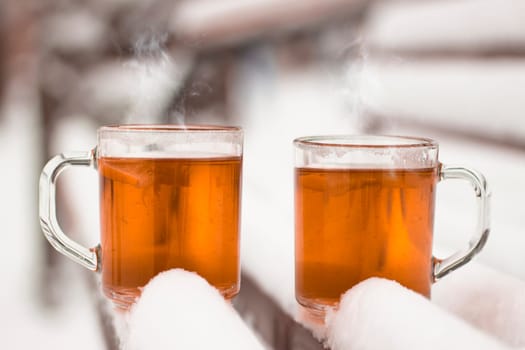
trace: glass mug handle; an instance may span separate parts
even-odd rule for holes
[[[488,189],[487,182],[482,174],[474,170],[463,167],[441,165],[440,172],[440,180],[453,179],[460,179],[469,181],[473,185],[477,200],[478,208],[478,221],[475,236],[471,238],[467,246],[461,250],[444,259],[440,259],[433,257],[433,278],[434,282],[467,263],[482,249],[486,242],[490,231],[489,222],[489,207],[490,193]]]
[[[58,223],[56,212],[56,182],[58,177],[62,171],[71,166],[86,166],[91,167],[95,167],[96,149],[88,152],[71,152],[58,155],[51,159],[44,167],[41,174],[39,185],[39,211],[40,223],[45,236],[52,246],[58,251],[83,266],[93,271],[98,271],[100,262],[98,255],[99,246],[89,249],[72,240],[63,232]]]

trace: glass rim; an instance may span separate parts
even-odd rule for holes
[[[117,124],[113,125],[109,125],[100,127],[97,132],[100,133],[108,132],[127,133],[183,133],[187,132],[198,133],[231,133],[229,132],[237,133],[242,132],[242,128],[235,126],[229,126],[201,124]]]
[[[387,148],[438,148],[438,143],[434,140],[429,138],[421,137],[394,135],[377,135],[365,134],[363,135],[326,135],[306,136],[297,138],[293,141],[293,145],[300,146],[327,147],[356,148],[360,148],[371,149],[378,148],[382,149]]]

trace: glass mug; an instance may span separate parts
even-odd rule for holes
[[[120,308],[128,308],[140,293],[140,288],[159,272],[173,268],[181,268],[196,272],[217,288],[227,300],[238,294],[240,283],[239,244],[242,153],[243,134],[241,129],[234,127],[158,125],[102,126],[98,131],[98,146],[91,152],[61,154],[51,159],[43,169],[40,180],[40,221],[45,236],[56,250],[93,271],[102,271],[102,291]],[[90,249],[83,247],[64,234],[56,220],[55,185],[60,172],[70,166],[88,166],[98,169],[100,194],[100,245]]]
[[[391,279],[429,298],[432,283],[470,260],[484,245],[489,235],[489,220],[488,215],[489,195],[484,177],[476,171],[462,167],[444,166],[438,160],[438,143],[426,138],[366,135],[362,136],[322,136],[304,137],[294,140],[295,156],[295,277],[296,300],[310,311],[322,311],[329,307],[336,306],[342,294],[356,284],[372,276]],[[432,251],[435,187],[438,181],[445,179],[463,179],[469,181],[474,187],[479,204],[479,218],[476,234],[465,249],[445,259],[433,258]]]

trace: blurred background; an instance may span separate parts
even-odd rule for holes
[[[55,252],[42,236],[38,220],[38,179],[42,167],[52,155],[69,150],[88,150],[96,146],[96,129],[101,125],[125,123],[203,123],[237,125],[245,129],[245,154],[243,226],[243,263],[257,281],[258,270],[274,255],[288,266],[293,263],[293,155],[291,141],[296,137],[311,134],[342,133],[398,134],[430,137],[439,141],[441,162],[472,166],[485,174],[492,190],[492,234],[478,261],[525,280],[525,116],[525,2],[518,0],[286,0],[90,0],[1,0],[0,9],[0,149],[2,197],[0,211],[4,230],[0,236],[2,272],[0,331],[5,349],[47,348],[110,349],[114,343],[107,306],[99,295],[97,282],[91,273]],[[71,236],[90,247],[98,243],[97,176],[94,170],[71,170],[59,184],[59,217],[62,226]],[[464,246],[476,225],[475,201],[470,187],[462,182],[439,185],[435,231],[436,249],[444,254]],[[270,230],[277,233],[269,242],[256,239]]]

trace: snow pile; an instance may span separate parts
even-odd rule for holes
[[[449,128],[459,128],[467,131],[504,138],[506,136],[511,140],[522,141],[525,134],[525,125],[520,111],[525,94],[525,63],[521,60],[506,61],[498,60],[468,60],[464,59],[446,60],[431,59],[427,60],[397,62],[393,60],[385,62],[379,59],[372,59],[367,62],[361,78],[362,82],[360,96],[365,110],[396,118],[387,122],[392,123],[398,118]],[[511,80],[516,89],[512,91],[508,85]],[[434,96],[441,96],[437,100]]]
[[[131,310],[127,318],[127,326],[122,335],[122,346],[123,350],[176,349],[264,349],[252,331],[251,332],[231,305],[226,302],[218,291],[197,275],[180,269],[176,269],[160,273],[146,285],[141,296]]]
[[[525,347],[525,282],[505,274],[500,273],[494,269],[474,263],[473,262],[440,281],[433,287],[432,301],[436,304],[449,311],[482,330],[498,338],[511,346],[518,346]]]
[[[371,278],[357,285],[343,295],[339,310],[327,315],[327,342],[332,350],[355,349],[365,350],[386,349],[402,349],[406,350],[415,349],[462,349],[493,350],[508,349],[504,345],[461,320],[449,314],[420,295],[399,285],[395,282],[378,278]]]

